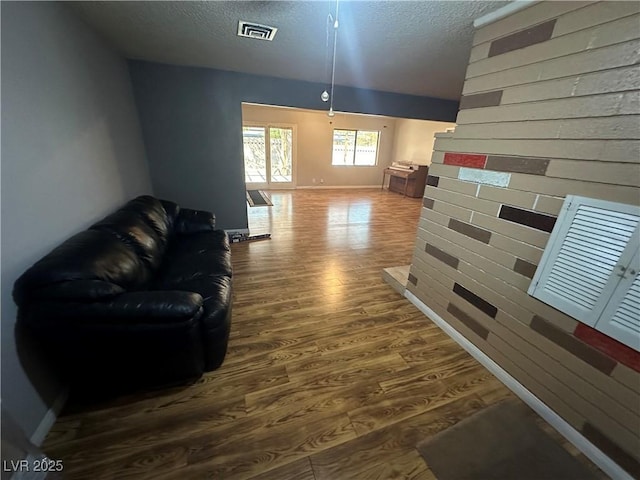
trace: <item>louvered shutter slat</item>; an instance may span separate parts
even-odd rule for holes
[[[605,240],[598,237],[591,237],[584,235],[577,229],[574,228],[568,232],[567,238],[573,241],[567,245],[576,248],[588,249],[588,251],[593,250],[607,256],[613,256],[616,250],[620,251],[624,249],[627,242],[609,238]]]
[[[609,262],[599,257],[594,257],[594,261],[599,263],[590,262],[580,257],[581,253],[568,254],[571,252],[560,252],[556,261],[562,263],[564,268],[574,269],[587,275],[586,280],[594,283],[598,283],[597,278],[601,277],[607,279],[615,265],[615,262]]]
[[[637,215],[633,212],[625,212],[608,209],[604,210],[601,206],[595,206],[595,204],[590,205],[582,201],[582,207],[584,211],[588,212],[591,218],[604,220],[609,223],[612,219],[617,224],[629,227],[633,230],[637,224]],[[595,200],[584,197],[573,197],[573,198],[585,200]],[[611,204],[614,202],[605,202]]]
[[[634,277],[626,276],[622,281],[620,287],[611,298],[600,319],[596,324],[596,328],[606,334],[637,350],[640,350],[640,278],[637,273],[640,262],[640,253],[637,252],[633,262],[632,260],[630,270],[636,272]]]
[[[592,295],[586,294],[582,296],[580,295],[583,291],[579,289],[572,288],[570,283],[558,283],[551,279],[549,281],[548,288],[553,291],[558,292],[568,297],[575,297],[575,301],[579,303],[587,308],[590,308],[594,305],[598,298],[596,295]]]
[[[616,244],[621,245],[625,245],[625,241],[629,234],[631,234],[633,230],[628,231],[624,229],[613,230],[609,225],[602,225],[589,220],[589,224],[584,221],[576,221],[573,226],[572,229],[582,236],[596,241],[596,243],[606,235],[607,244],[606,242],[605,245]]]
[[[598,294],[596,292],[601,290],[607,282],[598,282],[593,279],[585,278],[588,272],[577,269],[573,266],[566,266],[567,279],[570,276],[572,280],[570,284],[577,283],[579,288],[577,292],[584,292],[586,296],[592,295],[597,298]],[[550,278],[549,281],[558,283],[556,278]],[[559,261],[558,263],[559,267],[563,267],[563,262]]]
[[[598,321],[621,278],[619,264],[623,257],[630,261],[629,247],[633,238],[637,237],[640,220],[640,208],[632,206],[573,196],[568,196],[553,231],[529,290],[531,295],[585,323],[593,326]],[[617,316],[619,324],[627,328],[628,322],[633,322],[633,310],[621,305]],[[640,287],[629,294],[629,302],[639,302]]]

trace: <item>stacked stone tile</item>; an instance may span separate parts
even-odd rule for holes
[[[631,204],[640,204],[640,66],[640,4],[635,2],[542,2],[479,29],[475,35],[455,132],[437,135],[407,289],[488,355],[550,407],[629,471],[640,473],[640,354],[526,294],[566,195],[572,194]]]

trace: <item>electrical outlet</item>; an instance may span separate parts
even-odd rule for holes
[[[313,184],[317,183],[316,182],[316,178],[313,178],[312,181]]]
[[[324,184],[324,181],[321,177],[320,182],[320,184]]]

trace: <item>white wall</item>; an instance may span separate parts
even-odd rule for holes
[[[11,296],[13,282],[23,271],[58,244],[138,194],[151,193],[149,174],[127,66],[124,60],[106,45],[62,4],[51,2],[1,2],[2,113],[1,239],[2,311],[1,328],[2,406],[7,409],[27,435],[32,435],[59,392],[61,387],[48,370],[45,363],[26,341],[16,339],[15,325],[16,309]]]
[[[409,119],[397,119],[396,123],[394,144],[392,156],[393,156],[393,161],[406,162],[423,165],[429,165],[431,162],[431,157],[435,138],[434,134],[438,132],[445,132],[447,129],[455,127],[455,123],[429,121]]]
[[[396,119],[388,117],[356,114],[346,114],[338,113],[332,118],[328,117],[326,112],[259,105],[242,104],[243,122],[296,124],[297,148],[296,169],[294,173],[297,186],[319,186],[321,178],[326,186],[368,186],[381,184],[383,169],[391,164]],[[380,130],[378,157],[378,165],[369,167],[363,166],[332,166],[333,128],[340,129]]]

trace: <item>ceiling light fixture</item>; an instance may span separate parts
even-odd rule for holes
[[[326,51],[325,64],[328,70],[329,37],[329,27],[332,22],[334,32],[332,62],[330,88],[330,93],[325,89],[321,95],[321,100],[324,102],[330,101],[330,107],[328,113],[329,118],[335,115],[333,107],[335,80],[336,55],[337,51],[337,39],[339,24],[338,16],[339,14],[339,0],[336,0],[335,18],[329,13],[327,17],[327,22]]]

